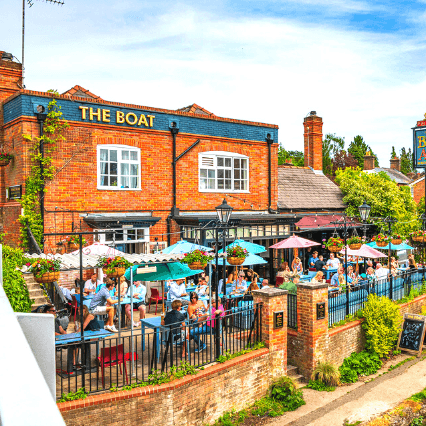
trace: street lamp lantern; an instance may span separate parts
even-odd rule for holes
[[[360,206],[358,208],[361,219],[363,222],[367,221],[369,217],[371,209],[371,206],[368,205],[365,200],[364,200],[363,204]]]
[[[229,221],[233,208],[228,204],[225,198],[224,199],[221,205],[220,205],[215,208],[218,216],[219,221],[221,225],[227,225]]]

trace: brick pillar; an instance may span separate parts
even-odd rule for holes
[[[397,157],[390,159],[390,168],[395,170],[400,171],[400,159]]]
[[[375,168],[375,157],[371,155],[366,154],[364,157],[364,170],[371,170]]]
[[[310,115],[304,119],[304,163],[305,167],[309,166],[316,170],[322,171],[322,141],[323,135],[322,131],[323,123],[322,118],[317,116],[315,111],[311,111]]]
[[[287,291],[275,288],[268,288],[261,290],[253,290],[254,303],[263,303],[261,314],[261,321],[262,339],[270,352],[271,362],[271,370],[273,379],[286,375],[287,371]],[[274,328],[274,312],[280,312],[281,310],[283,314],[283,328]]]
[[[326,350],[328,339],[328,284],[324,283],[297,283],[297,330],[299,345],[299,353],[296,359],[291,361],[299,367],[299,373],[303,375],[308,380],[318,361],[326,359]],[[317,303],[325,303],[325,318],[317,321]]]

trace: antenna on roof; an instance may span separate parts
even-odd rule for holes
[[[26,1],[30,9],[33,5],[34,5],[33,0],[22,0],[22,84],[23,88],[25,88],[24,79],[24,74],[25,70],[24,63],[24,58],[25,26],[25,5]],[[44,1],[60,5],[64,5],[64,1],[60,0],[44,0]]]

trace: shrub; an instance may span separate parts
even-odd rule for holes
[[[4,290],[14,311],[17,312],[30,312],[33,301],[29,298],[29,292],[26,284],[21,272],[15,268],[21,268],[28,260],[24,258],[22,250],[13,248],[3,244],[2,250],[3,252],[2,260],[3,258],[3,284]]]
[[[324,391],[331,392],[335,390],[336,388],[333,386],[328,386],[320,381],[318,380],[310,380],[307,386],[305,387],[318,391]]]
[[[382,366],[382,362],[379,357],[376,353],[372,353],[365,351],[358,353],[352,353],[349,357],[344,360],[342,365],[339,367],[340,377],[340,381],[344,383],[353,383],[357,381],[360,375],[365,376],[373,374],[377,372]]]
[[[313,372],[311,377],[313,381],[318,381],[323,384],[330,387],[338,386],[340,378],[340,373],[337,367],[329,362],[325,361],[326,362],[319,362]]]
[[[365,320],[362,326],[365,330],[366,344],[366,349],[371,352],[377,353],[379,357],[386,356],[392,349],[396,343],[399,335],[402,322],[402,316],[397,305],[389,299],[385,297],[379,297],[374,294],[370,294],[363,310],[363,315]]]
[[[296,386],[294,382],[290,377],[285,376],[280,378],[271,384],[270,389],[270,398],[274,400],[282,403],[287,411],[292,411],[296,410],[300,406],[305,404],[302,391],[297,390]]]

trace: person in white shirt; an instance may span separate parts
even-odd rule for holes
[[[182,299],[183,296],[187,296],[185,285],[183,279],[179,279],[170,283],[169,295],[172,302],[176,299],[179,299],[182,303],[182,305],[189,305],[189,301]]]
[[[263,279],[262,284],[262,285],[261,289],[270,288],[268,279]]]
[[[243,271],[240,271],[236,280],[234,280],[232,290],[233,293],[243,293],[247,291],[247,283],[244,278],[245,278],[245,275]]]
[[[133,308],[138,309],[140,315],[140,319],[145,319],[146,309],[145,301],[146,293],[146,287],[139,281],[135,281],[133,285],[128,288],[126,296],[130,298],[131,292],[133,290]],[[131,322],[131,304],[126,304],[125,309],[126,315]],[[140,326],[140,321],[132,324],[135,328]]]
[[[385,268],[380,264],[382,263],[377,263],[376,268],[375,275],[378,280],[387,278],[389,275],[389,270]]]
[[[72,302],[72,298],[71,293],[69,289],[63,286],[59,286],[61,289],[63,293],[63,294],[68,301],[71,302]]]
[[[338,269],[340,265],[340,260],[335,258],[334,253],[330,253],[330,257],[326,264],[327,266],[332,268],[333,269]]]
[[[97,274],[95,273],[93,273],[90,279],[85,282],[84,291],[85,294],[95,293],[97,286],[103,283],[99,280],[97,280]]]

